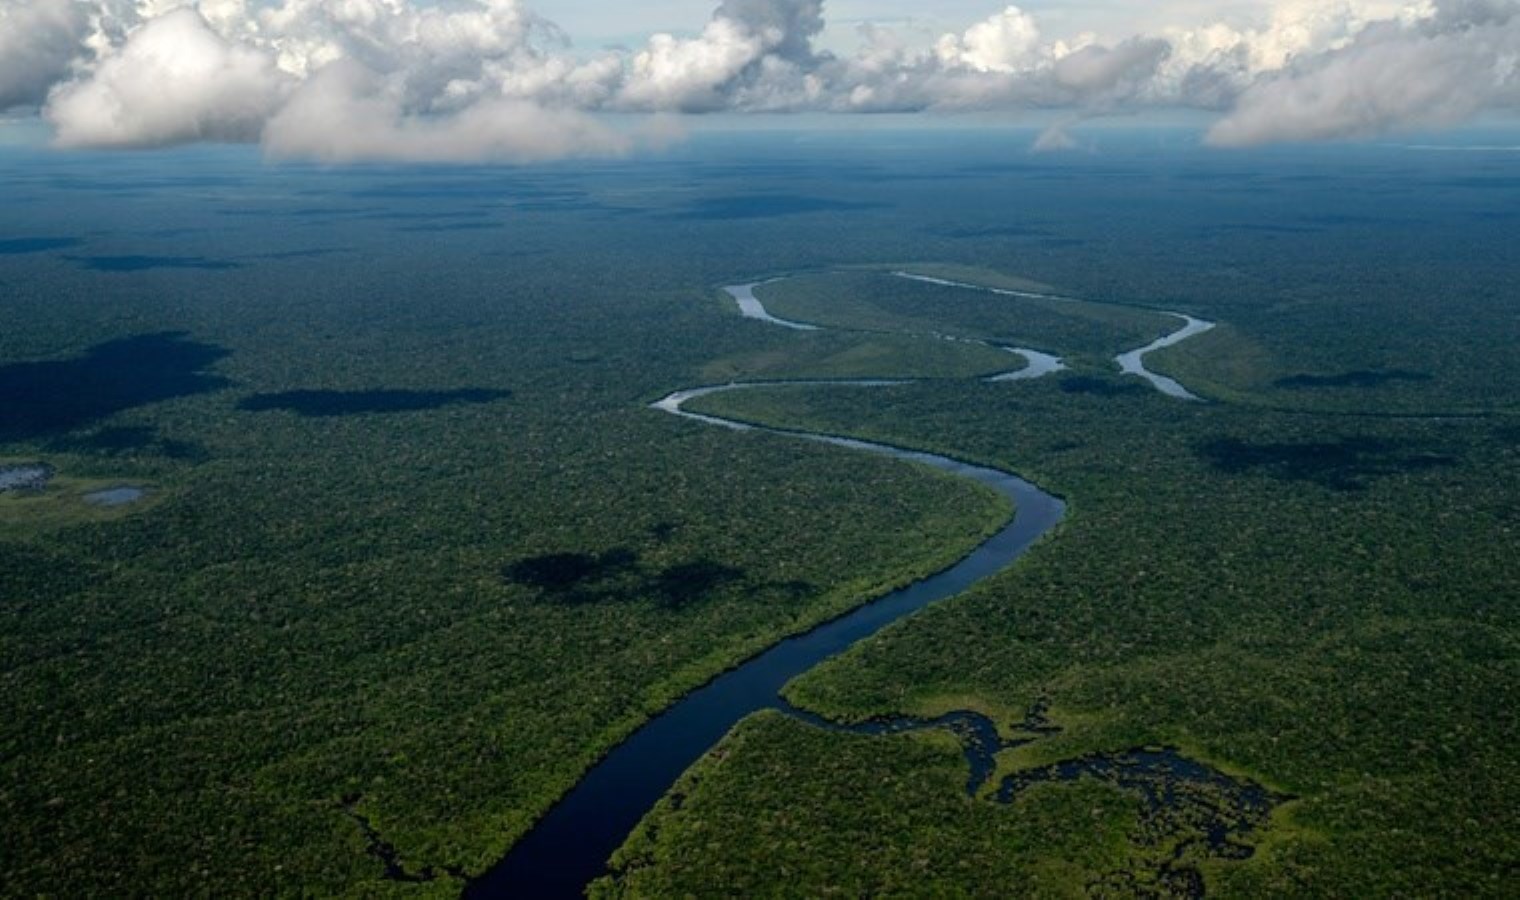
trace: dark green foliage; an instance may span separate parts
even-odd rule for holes
[[[721,414],[957,452],[1032,474],[1071,500],[1071,515],[1057,537],[1009,574],[902,624],[792,686],[791,698],[805,707],[852,719],[901,712],[927,715],[967,701],[1002,710],[1048,695],[1066,731],[1034,752],[1004,761],[1009,770],[1145,744],[1174,744],[1299,797],[1263,836],[1263,850],[1248,861],[1202,867],[1210,891],[1250,894],[1265,887],[1311,894],[1377,893],[1503,895],[1495,876],[1513,856],[1517,779],[1511,752],[1517,685],[1514,604],[1520,585],[1513,544],[1519,466],[1509,424],[1280,414],[1223,405],[1182,405],[1154,395],[1098,396],[1065,393],[1055,381],[1004,392],[989,386],[924,385],[892,389],[866,404],[845,392],[730,394],[701,402]],[[820,796],[847,789],[837,778],[818,785]],[[819,758],[806,758],[798,769],[830,771]]]
[[[239,408],[248,411],[286,410],[305,417],[323,417],[423,411],[461,404],[488,404],[511,396],[510,392],[478,388],[467,388],[449,391],[372,390],[366,391],[323,391],[303,390],[254,395],[240,402]]]
[[[679,247],[699,232],[588,220],[586,212],[543,212],[509,238],[452,234],[442,243],[393,235],[394,220],[285,215],[313,204],[293,191],[250,206],[246,183],[283,175],[239,166],[232,201],[185,203],[149,185],[134,196],[85,192],[73,214],[120,230],[107,242],[136,253],[139,221],[188,229],[176,254],[248,260],[240,269],[94,273],[36,253],[5,257],[6,327],[0,333],[5,408],[34,403],[35,418],[0,417],[3,458],[50,463],[64,479],[152,484],[154,501],[111,520],[32,530],[9,524],[0,546],[0,833],[6,852],[0,894],[91,896],[455,892],[450,870],[482,871],[608,747],[680,694],[777,640],[956,559],[1008,514],[995,495],[925,470],[778,437],[727,435],[645,408],[666,390],[702,381],[711,361],[762,352],[776,373],[801,370],[812,351],[741,320],[703,288],[752,263],[688,261]],[[505,568],[553,553],[608,559],[621,548],[638,557],[630,569],[561,592],[503,580]],[[314,391],[345,406],[346,415],[287,415],[238,409],[241,397]],[[376,384],[412,397],[458,397],[481,386],[512,394],[507,402],[422,404],[397,415],[370,401]],[[392,885],[346,797],[404,873],[437,875],[425,885]],[[376,174],[301,175],[299,191],[368,188]],[[482,179],[508,203],[522,199],[493,176],[470,175],[463,205],[483,197]],[[391,212],[429,212],[439,200],[386,199]],[[449,178],[442,172],[402,176],[414,188]],[[262,208],[281,222],[218,213]],[[855,359],[850,341],[834,341],[829,352]],[[304,254],[339,244],[356,252]]]
[[[964,762],[954,741],[942,736],[857,737],[834,735],[768,712],[743,723],[720,747],[691,771],[614,858],[616,879],[599,882],[591,892],[595,897],[746,896],[1072,896],[1105,873],[1129,871],[1137,801],[1116,789],[1090,781],[1063,789],[1033,788],[1013,807],[966,797]]]
[[[1278,379],[1273,385],[1280,387],[1308,389],[1342,387],[1357,387],[1374,388],[1397,382],[1428,382],[1433,380],[1433,376],[1428,373],[1399,370],[1387,371],[1372,371],[1361,370],[1333,375],[1319,376],[1302,374]]]
[[[107,427],[91,432],[74,431],[46,443],[48,452],[88,456],[126,457],[144,455],[179,461],[191,462],[206,461],[207,455],[205,448],[193,443],[164,437],[154,428],[147,426]]]
[[[1253,444],[1231,438],[1203,442],[1198,447],[1198,454],[1221,472],[1232,474],[1261,471],[1284,480],[1305,480],[1336,490],[1360,490],[1372,479],[1457,465],[1458,461],[1449,455],[1420,449],[1419,443],[1357,436],[1330,442],[1274,443]]]
[[[151,358],[98,369],[23,431],[0,417],[4,458],[48,461],[63,478],[136,479],[159,487],[157,504],[120,519],[0,539],[0,895],[453,895],[457,871],[483,870],[609,745],[684,691],[763,645],[955,558],[1007,512],[983,493],[901,464],[763,435],[730,434],[649,411],[645,404],[678,387],[733,379],[925,374],[945,382],[864,392],[788,389],[722,397],[725,412],[938,449],[1020,470],[1071,502],[1068,523],[1016,572],[906,623],[791,688],[792,697],[834,717],[1018,710],[1048,694],[1065,732],[1001,763],[1000,775],[1157,744],[1299,798],[1257,833],[1252,859],[1199,862],[1211,892],[1241,896],[1504,896],[1513,878],[1516,843],[1517,475],[1515,279],[1508,162],[1468,155],[1332,149],[1310,159],[1131,153],[1051,160],[1010,153],[1006,136],[955,138],[947,151],[910,135],[907,156],[786,145],[696,150],[676,168],[638,163],[526,170],[266,169],[241,156],[48,158],[0,166],[11,250],[0,254],[0,369],[11,375],[88,370],[91,346],[174,332]],[[769,717],[747,725],[683,787],[685,817],[625,848],[626,891],[650,895],[807,892],[1067,895],[1149,871],[1136,796],[1093,780],[1032,786],[1010,807],[965,797],[965,759],[949,737],[844,737]],[[715,287],[776,272],[928,259],[1016,272],[1079,296],[1203,314],[1223,327],[1152,358],[1154,366],[1220,403],[1180,404],[1113,376],[1108,357],[1173,327],[1146,309],[1061,310],[900,285],[850,313],[859,327],[983,335],[1073,356],[1073,375],[1029,384],[980,384],[999,354],[894,335],[800,335],[739,319]],[[239,411],[238,397],[303,390],[359,392],[511,390],[511,402],[321,417]],[[622,548],[639,562],[585,586],[607,602],[556,603],[560,591],[503,580],[508,566],[555,553],[599,559]],[[238,267],[96,271],[25,237],[88,233],[90,256],[238,262]],[[755,217],[700,198],[807,196],[853,205]],[[673,605],[658,588],[666,572],[698,574],[701,598]],[[797,304],[840,298],[829,275]],[[1342,448],[1330,467],[1303,458],[1314,447]],[[419,225],[499,225],[448,232],[403,232]],[[387,882],[388,867],[435,881]]]
[[[1058,379],[1059,390],[1069,394],[1085,394],[1101,396],[1143,395],[1152,390],[1149,386],[1132,380],[1121,381],[1115,377],[1099,377],[1079,375],[1062,375]]]

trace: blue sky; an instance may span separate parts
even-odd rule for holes
[[[1215,3],[1195,0],[1158,0],[1154,2],[1107,0],[1031,0],[1013,4],[1034,15],[1054,35],[1075,35],[1087,31],[1122,37],[1144,30],[1211,18],[1242,22],[1270,17],[1272,3],[1267,0],[1224,0]],[[605,0],[538,0],[532,8],[563,27],[580,49],[594,49],[610,44],[635,45],[657,30],[690,35],[700,30],[712,14],[716,0],[642,0],[636,3],[610,3]],[[853,47],[856,27],[864,21],[920,27],[927,35],[961,31],[1010,4],[993,0],[827,0],[826,13],[829,25],[822,42],[834,50]]]
[[[714,11],[715,0],[643,0],[637,3],[609,3],[604,0],[541,0],[533,5],[538,12],[563,27],[582,51],[609,45],[633,46],[658,31],[687,35],[698,33]],[[937,0],[933,3],[909,0],[828,0],[825,8],[829,25],[821,43],[835,50],[854,45],[854,33],[859,23],[870,22],[917,27],[932,35],[961,30],[1007,5],[990,0]],[[1074,2],[1035,1],[1016,4],[1021,8],[1037,15],[1054,29],[1073,32],[1121,27],[1123,21],[1133,21],[1136,3],[1118,3],[1111,0],[1078,0]]]

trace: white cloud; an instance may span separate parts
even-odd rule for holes
[[[654,35],[633,49],[578,55],[558,28],[517,0],[0,0],[0,107],[41,103],[63,145],[128,147],[202,140],[263,140],[271,152],[320,158],[535,159],[556,155],[623,152],[632,139],[602,125],[601,112],[671,113],[792,111],[1057,110],[1069,121],[1176,106],[1222,113],[1211,139],[1222,144],[1323,139],[1450,123],[1517,103],[1517,0],[1170,0],[1144,9],[1092,5],[1081,21],[1091,26],[1098,9],[1132,20],[1115,34],[1049,34],[1045,18],[1018,6],[992,7],[964,28],[926,31],[929,21],[860,24],[859,51],[822,52],[817,45],[825,29],[824,0],[715,0],[712,16],[693,31]],[[1065,132],[1057,128],[1046,143],[1059,144]]]
[[[784,59],[795,61],[805,60],[814,56],[811,42],[824,29],[823,0],[723,0],[713,15],[715,21],[725,20],[733,22],[764,39],[770,51]]]
[[[1000,13],[971,27],[962,35],[944,35],[936,45],[935,52],[941,62],[950,67],[962,66],[981,72],[1012,73],[1029,64],[1039,42],[1040,34],[1034,19],[1016,6],[1008,6]]]
[[[288,84],[267,55],[246,46],[231,44],[214,33],[195,9],[179,9],[153,19],[134,32],[120,51],[105,58],[88,78],[56,88],[47,105],[47,118],[55,128],[59,145],[74,147],[144,147],[196,141],[235,141],[256,139],[269,115],[279,106]]]
[[[629,138],[577,111],[544,109],[526,101],[501,98],[477,102],[458,112],[428,116],[410,113],[380,77],[349,60],[329,65],[308,81],[270,122],[264,132],[265,151],[273,157],[310,159],[324,162],[389,161],[463,162],[485,160],[521,163],[576,156],[610,155],[627,152],[634,144]]]
[[[673,109],[685,111],[703,111],[722,107],[723,100],[719,92],[749,66],[758,61],[767,49],[762,38],[732,20],[721,18],[710,22],[699,38],[683,40],[664,34],[654,35],[646,49],[632,57],[627,81],[620,95],[621,101],[629,107],[640,109]]]
[[[1164,40],[1151,38],[1134,38],[1113,47],[1088,46],[1057,59],[1052,67],[1058,83],[1082,96],[1098,95],[1108,97],[1116,93],[1134,93],[1149,82],[1172,49]]]
[[[1520,12],[1513,6],[1481,2],[1448,4],[1432,16],[1369,24],[1349,43],[1321,54],[1299,58],[1285,70],[1268,74],[1243,91],[1235,108],[1209,131],[1208,140],[1218,146],[1245,146],[1278,141],[1306,141],[1363,137],[1400,129],[1447,126],[1467,120],[1487,108],[1514,104],[1520,84],[1516,61],[1520,56]]]

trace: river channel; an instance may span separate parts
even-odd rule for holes
[[[609,857],[683,774],[745,717],[762,710],[776,710],[826,728],[831,724],[791,705],[780,696],[785,684],[893,623],[933,603],[961,593],[1012,565],[1065,517],[1064,502],[1011,473],[929,453],[820,433],[766,428],[685,409],[689,402],[719,393],[784,386],[841,389],[883,388],[910,383],[902,380],[743,382],[676,390],[650,407],[701,424],[745,432],[762,432],[894,458],[974,480],[1014,502],[1014,519],[947,570],[885,595],[804,634],[785,639],[692,692],[649,721],[604,756],[493,868],[467,885],[465,897],[580,898],[589,883],[605,873]],[[936,726],[966,733],[973,791],[990,771],[987,751],[975,749],[997,737],[990,723],[969,712],[926,722],[910,721],[862,726],[891,732]],[[1126,372],[1150,379],[1158,389],[1175,397],[1197,399],[1170,379],[1147,372],[1140,361],[1144,354],[1206,331],[1212,325],[1190,318],[1185,329],[1118,359]],[[724,288],[745,317],[800,331],[821,331],[820,326],[773,317],[753,292],[758,282]],[[1028,368],[988,379],[1022,380],[1058,372],[1064,366],[1058,357],[1009,347],[1028,361]],[[915,280],[1042,299],[1066,300],[1057,296],[993,289],[895,272]]]
[[[683,772],[720,741],[741,719],[762,709],[793,711],[779,693],[788,682],[896,621],[942,599],[962,593],[976,583],[1007,568],[1064,518],[1065,503],[1014,474],[933,454],[823,434],[767,429],[685,410],[687,402],[720,392],[775,387],[776,383],[741,383],[680,390],[653,404],[653,408],[702,424],[742,431],[763,431],[903,460],[976,481],[1014,501],[1014,519],[945,571],[879,598],[809,632],[786,639],[679,700],[609,752],[511,850],[503,860],[465,889],[466,897],[580,897],[588,883],[604,873],[608,858]],[[810,382],[840,389],[873,389],[903,381]],[[762,308],[746,313],[770,320]]]

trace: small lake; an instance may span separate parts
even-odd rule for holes
[[[11,491],[32,491],[44,489],[53,477],[53,469],[46,464],[29,464],[0,466],[0,492]]]
[[[106,507],[116,507],[128,505],[138,502],[146,496],[146,491],[142,488],[127,486],[122,486],[95,492],[85,495],[84,500],[91,505]]]

